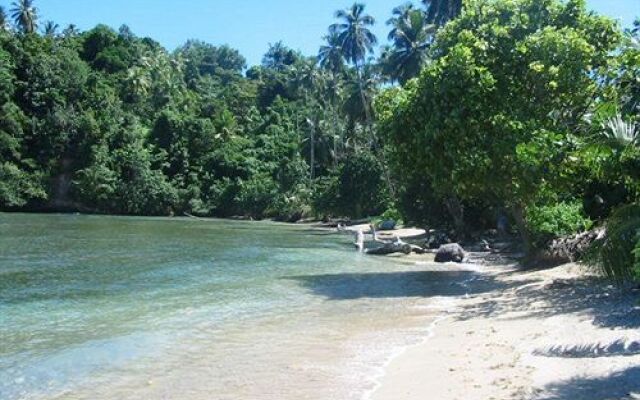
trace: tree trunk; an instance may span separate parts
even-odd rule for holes
[[[526,224],[526,213],[524,207],[519,204],[512,207],[511,210],[522,241],[524,253],[527,258],[531,257],[532,250],[532,246],[531,237]]]
[[[447,209],[454,222],[454,227],[457,236],[463,237],[466,235],[467,231],[464,221],[464,208],[462,204],[456,195],[451,194],[446,196],[444,201]]]
[[[311,126],[310,147],[311,145],[310,152],[310,161],[311,165],[310,172],[310,176],[311,186],[313,186],[313,181],[315,177],[315,124]]]
[[[362,72],[363,65],[356,64],[356,69],[358,77],[358,81],[359,89],[361,100],[363,104],[363,108],[365,113],[365,118],[367,127],[370,134],[372,127],[372,120],[367,100],[364,92],[363,79],[363,70]]]
[[[334,121],[333,138],[333,148],[334,152],[333,157],[333,164],[334,168],[337,168],[339,156],[338,158],[338,148],[339,130],[338,123],[337,106],[334,104],[332,104],[332,112]],[[341,140],[341,134],[340,137]]]

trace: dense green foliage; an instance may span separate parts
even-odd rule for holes
[[[375,63],[372,56],[379,41],[370,29],[376,22],[359,2],[338,12],[316,57],[307,57],[279,42],[269,46],[260,65],[250,67],[237,49],[191,40],[171,53],[150,38],[139,38],[125,25],[117,31],[102,25],[82,33],[73,25],[62,30],[51,20],[42,25],[33,1],[18,1],[7,14],[0,8],[0,209],[24,210],[61,209],[109,213],[157,215],[192,213],[197,215],[267,217],[296,220],[306,215],[362,217],[381,214],[425,225],[454,228],[459,236],[494,226],[506,217],[521,235],[527,251],[544,246],[550,239],[605,223],[612,211],[640,200],[640,21],[625,32],[611,20],[586,10],[585,0],[436,0],[402,5],[391,10],[389,41]],[[621,231],[619,211],[609,220],[610,235],[594,256],[607,272],[627,269],[611,276],[629,278],[639,252],[636,237]],[[624,264],[612,260],[608,248],[624,249]]]
[[[538,220],[527,216],[528,211],[565,199],[580,198],[584,177],[579,171],[583,162],[576,154],[578,148],[589,140],[584,116],[607,94],[608,87],[593,77],[607,74],[614,59],[613,53],[620,42],[620,34],[613,21],[587,12],[583,1],[562,2],[551,0],[498,1],[468,2],[463,16],[448,24],[440,31],[432,48],[432,62],[422,70],[418,79],[410,82],[399,93],[395,89],[379,99],[379,109],[384,131],[388,132],[389,147],[394,168],[409,182],[417,180],[410,175],[417,173],[426,175],[434,192],[444,199],[457,198],[467,202],[484,202],[510,211],[526,244],[532,244],[533,226],[526,224]],[[572,216],[562,224],[573,225]]]
[[[39,16],[32,0],[16,2],[8,15],[2,11],[0,40],[0,208],[30,210],[75,210],[106,213],[158,215],[192,213],[197,215],[271,217],[294,220],[313,213],[329,215],[364,216],[384,211],[388,197],[387,182],[383,183],[384,168],[373,124],[370,103],[381,80],[376,68],[367,61],[378,39],[366,28],[374,23],[361,3],[335,14],[339,21],[332,27],[318,59],[301,55],[280,42],[270,46],[261,65],[249,67],[236,49],[192,40],[170,53],[150,38],[138,38],[125,25],[117,32],[103,24],[83,33],[71,25],[61,32],[55,22],[45,22],[39,35]],[[335,193],[339,198],[323,203],[318,199],[331,197]]]
[[[548,244],[549,241],[555,238],[587,230],[591,227],[592,222],[583,215],[583,205],[579,202],[574,201],[570,203],[562,202],[541,206],[535,206],[528,209],[526,222],[531,233],[533,244],[537,247],[541,248]]]

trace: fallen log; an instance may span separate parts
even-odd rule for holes
[[[412,245],[401,241],[385,243],[381,246],[376,248],[365,249],[365,254],[378,255],[385,255],[395,253],[403,253],[407,255],[413,251]]]

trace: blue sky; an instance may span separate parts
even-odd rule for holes
[[[309,55],[315,54],[329,25],[333,22],[333,14],[336,9],[345,8],[354,1],[350,0],[199,0],[182,1],[148,0],[34,0],[43,21],[51,19],[63,27],[73,22],[82,29],[89,29],[101,22],[116,28],[125,22],[138,36],[150,36],[172,50],[190,38],[200,39],[215,44],[228,44],[240,50],[250,65],[259,63],[269,44],[281,40],[289,46]],[[620,20],[624,26],[630,26],[635,16],[640,16],[640,0],[587,0],[590,8],[599,12]],[[377,19],[376,33],[381,40],[385,39],[388,29],[385,24],[393,7],[403,2],[403,0],[363,0],[367,5],[367,12]],[[9,8],[10,0],[0,0],[0,5]]]

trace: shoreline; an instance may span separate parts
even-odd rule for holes
[[[376,389],[364,400],[422,400],[428,397],[440,400],[455,399],[564,399],[571,400],[640,399],[640,309],[632,294],[619,291],[577,264],[566,264],[556,268],[531,271],[519,271],[513,266],[509,268],[489,266],[469,283],[469,295],[458,297],[453,310],[443,312],[430,335],[418,344],[408,347],[389,361]]]

